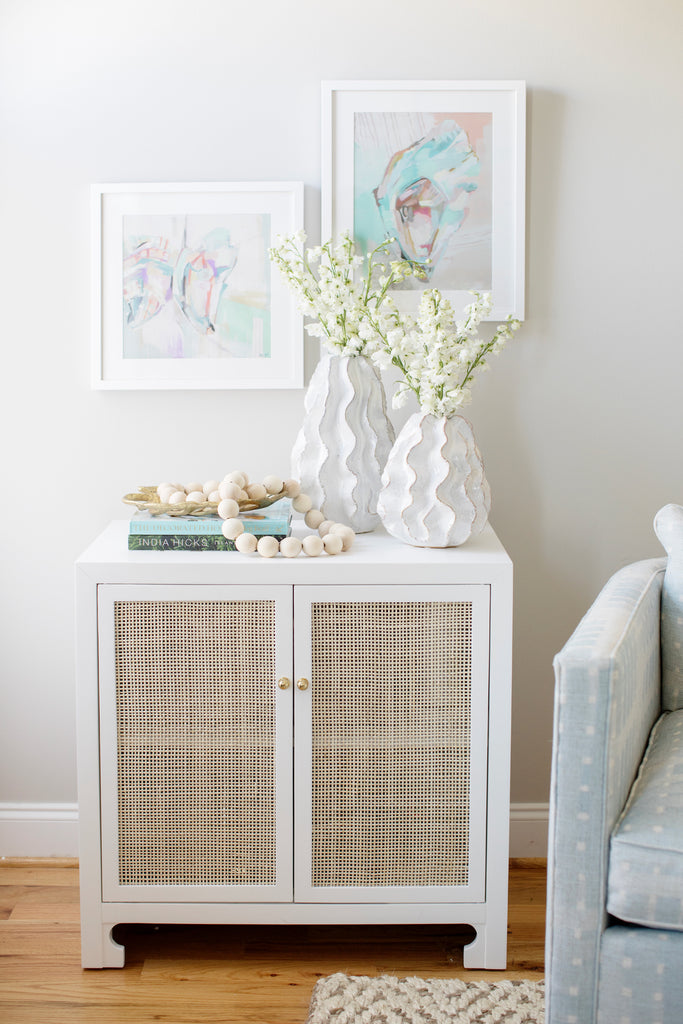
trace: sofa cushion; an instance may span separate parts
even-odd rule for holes
[[[669,503],[657,513],[654,523],[655,532],[668,554],[667,566],[663,583],[661,636],[662,654],[662,708],[666,710],[683,709],[683,507]]]
[[[665,929],[683,930],[683,710],[663,714],[654,726],[644,758],[623,813],[616,826],[611,838],[607,906],[609,913],[626,922]]]

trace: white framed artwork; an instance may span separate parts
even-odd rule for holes
[[[423,269],[424,281],[411,277],[397,286],[394,295],[401,309],[415,309],[424,288],[437,288],[459,309],[471,301],[470,291],[491,292],[493,305],[489,320],[524,317],[525,237],[525,83],[520,81],[323,81],[322,232],[324,239],[349,231],[363,254],[391,238],[391,258],[406,258]]]
[[[303,184],[299,182],[256,183],[100,184],[92,185],[93,275],[93,387],[104,389],[185,389],[298,388],[303,386],[303,321],[287,288],[268,257],[276,237],[303,229]]]

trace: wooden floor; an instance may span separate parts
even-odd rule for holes
[[[465,971],[462,966],[462,945],[471,939],[465,930],[441,926],[313,926],[118,926],[114,936],[126,946],[126,968],[83,971],[80,967],[77,864],[73,861],[0,861],[0,1021],[4,1024],[148,1024],[304,1024],[314,982],[321,976],[340,971],[350,974],[440,977],[539,979],[543,977],[545,894],[545,861],[511,861],[508,963],[507,972]]]

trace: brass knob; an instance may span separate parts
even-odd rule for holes
[[[291,680],[287,677],[281,677],[277,682],[278,687],[282,690],[287,690],[291,684]]]
[[[297,688],[302,691],[308,689],[309,685],[309,681],[306,677],[302,677],[296,680],[296,684]]]

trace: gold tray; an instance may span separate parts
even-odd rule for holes
[[[214,502],[197,503],[193,502],[185,502],[170,504],[161,502],[155,486],[141,486],[138,492],[127,494],[122,499],[124,503],[135,506],[139,511],[148,511],[151,515],[188,516],[200,517],[217,515],[218,504]],[[249,499],[238,502],[240,513],[268,507],[278,500],[286,496],[286,491],[284,487],[280,492],[258,500]]]

